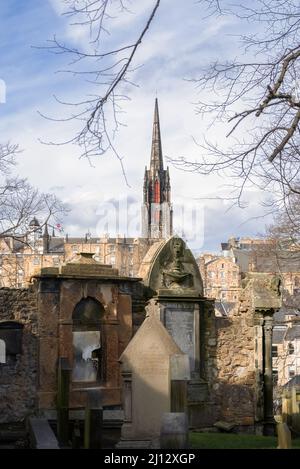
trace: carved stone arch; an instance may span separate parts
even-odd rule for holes
[[[173,286],[178,284],[178,288],[184,290],[192,290],[198,296],[203,296],[203,283],[197,263],[195,258],[191,251],[187,248],[184,240],[177,236],[173,236],[165,241],[156,243],[150,248],[143,261],[138,276],[142,277],[145,285],[149,287],[152,291],[157,293],[162,289],[169,289],[173,277]],[[169,282],[166,281],[169,275]]]
[[[0,321],[0,339],[5,345],[5,364],[7,361],[7,356],[14,357],[22,353],[22,341],[23,329],[24,325],[16,321]],[[3,343],[2,345],[2,351],[3,349]]]
[[[105,309],[102,303],[95,299],[96,298],[88,297],[87,298],[83,298],[76,304],[72,314],[73,326],[79,326],[77,327],[84,326],[94,326],[96,327],[100,325],[103,320],[105,313]]]

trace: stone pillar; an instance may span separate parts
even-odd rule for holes
[[[84,449],[102,449],[102,441],[103,419],[103,412],[101,395],[99,391],[89,390],[87,393],[87,403],[85,411],[84,439]]]
[[[273,389],[272,366],[272,343],[273,315],[273,311],[269,310],[264,316],[263,332],[264,342],[263,346],[264,354],[264,421],[264,435],[274,435],[275,428],[275,424],[273,412]]]
[[[57,404],[57,431],[59,443],[63,445],[67,445],[69,441],[69,391],[71,368],[69,363],[66,358],[59,358],[58,373],[58,381]]]
[[[123,372],[122,374],[123,380],[123,398],[124,420],[124,424],[127,424],[132,422],[132,373],[127,372]]]

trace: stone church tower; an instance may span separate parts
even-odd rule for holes
[[[164,171],[159,117],[158,102],[156,98],[155,106],[151,154],[150,169],[145,168],[142,214],[142,238],[157,238],[159,239],[171,237],[173,229],[172,224],[173,212],[171,202],[171,192],[169,168]]]

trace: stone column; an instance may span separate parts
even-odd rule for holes
[[[124,423],[131,423],[132,421],[132,373],[127,372],[123,372],[122,374],[123,380],[123,399],[124,419]]]
[[[271,310],[265,313],[264,316],[263,332],[264,340],[264,405],[264,435],[274,435],[275,423],[273,413],[273,389],[272,366],[272,343],[273,315],[273,311]]]
[[[69,439],[69,392],[70,380],[71,368],[67,358],[59,358],[58,375],[58,381],[57,404],[57,429],[58,439],[61,445],[68,445]]]
[[[102,449],[103,429],[103,419],[102,396],[100,390],[87,390],[87,402],[85,410],[84,438],[84,449]]]

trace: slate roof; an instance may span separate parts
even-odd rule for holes
[[[48,251],[50,253],[64,253],[64,238],[52,237],[51,239],[50,237]]]

